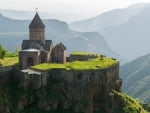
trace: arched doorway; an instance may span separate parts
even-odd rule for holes
[[[27,60],[27,66],[33,66],[34,64],[34,59],[31,57],[30,56]]]

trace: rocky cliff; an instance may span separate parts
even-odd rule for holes
[[[21,71],[14,69],[7,73],[1,73],[0,80],[0,113],[134,113],[145,113],[141,106],[133,99],[127,96],[121,92],[121,86],[122,82],[119,76],[119,64],[104,69],[88,70],[75,70],[55,69],[51,69],[47,71],[23,70]]]

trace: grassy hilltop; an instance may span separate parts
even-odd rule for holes
[[[60,69],[72,70],[70,69],[77,70],[86,70],[97,69],[101,69],[109,67],[118,63],[119,62],[113,59],[109,58],[106,57],[102,59],[99,57],[95,59],[91,59],[87,61],[80,61],[68,62],[64,64],[56,64],[46,63],[37,65],[32,67],[33,69],[44,70],[55,69],[53,68],[57,69],[62,68]]]
[[[24,89],[20,87],[19,86],[19,82],[14,79],[8,84],[6,86],[5,80],[6,78],[18,76],[19,78],[19,69],[14,69],[10,72],[6,72],[5,74],[5,78],[4,76],[0,76],[1,77],[2,77],[0,80],[4,82],[1,82],[0,83],[0,106],[3,106],[5,110],[9,109],[11,113],[75,113],[73,109],[62,110],[44,111],[39,107],[38,103],[44,99],[44,102],[48,102],[56,99],[57,100],[66,93],[67,95],[67,92],[62,93],[64,94],[59,93],[59,88],[63,85],[68,88],[71,88],[69,85],[65,85],[65,82],[61,81],[52,81],[46,86],[44,86],[37,90],[35,90],[31,88]],[[45,70],[54,69],[76,70],[94,70],[107,68],[111,66],[115,65],[119,63],[118,61],[112,58],[104,57],[99,56],[101,55],[97,55],[97,58],[93,59],[89,59],[88,61],[80,61],[68,62],[64,64],[45,63],[43,64],[36,65],[32,67],[33,69],[45,71]],[[135,99],[130,97],[122,92],[112,91],[108,95],[111,100],[108,100],[114,103],[115,107],[116,107],[114,112],[117,113],[146,113],[146,112],[140,104]],[[7,54],[3,60],[0,60],[1,64],[2,67],[12,66],[18,63],[18,55],[14,54]],[[76,55],[74,54],[83,55],[89,55],[89,53],[79,53],[77,52],[72,54]],[[106,113],[108,112],[102,110],[103,111],[95,112],[93,113]],[[111,109],[111,106],[108,106],[108,109]],[[53,89],[58,88],[58,91]],[[23,109],[22,106],[27,106]],[[41,95],[45,94],[44,95],[46,96],[39,96]],[[1,72],[0,75],[4,75]],[[70,91],[69,89],[67,90]]]
[[[19,63],[18,54],[14,53],[8,53],[10,52],[6,53],[5,57],[2,59],[0,59],[0,66],[4,67],[8,66],[12,66],[18,63],[18,61]]]

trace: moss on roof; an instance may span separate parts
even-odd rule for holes
[[[32,68],[35,69],[45,71],[45,70],[54,69],[59,69],[74,70],[85,70],[98,69],[102,69],[107,68],[113,65],[115,65],[119,62],[115,60],[110,58],[104,57],[103,59],[99,58],[93,59],[91,59],[87,61],[78,61],[70,62],[63,64],[46,63],[45,63],[33,66]]]

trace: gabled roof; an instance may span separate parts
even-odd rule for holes
[[[45,40],[44,49],[48,51],[49,51],[52,46],[53,48],[53,44],[52,40]]]
[[[61,43],[60,41],[59,46],[65,50],[66,50],[66,48],[63,43]]]
[[[41,49],[42,47],[41,41],[37,40],[23,40],[22,44],[22,48],[23,50],[26,49],[34,48],[35,49]]]
[[[41,19],[40,18],[37,12],[36,13],[32,21],[29,26],[29,28],[45,28],[45,26]]]
[[[35,49],[31,49],[33,48],[29,49],[25,49],[21,51],[30,52],[39,52],[41,50]]]
[[[66,50],[66,48],[63,43],[60,42],[60,43],[55,46],[55,48],[61,48],[62,50]]]
[[[52,45],[52,40],[45,40],[45,44],[41,43],[41,41],[37,40],[23,40],[22,45],[22,50],[27,49],[32,49],[30,48],[37,49],[43,49],[47,51],[49,51],[53,44]]]

